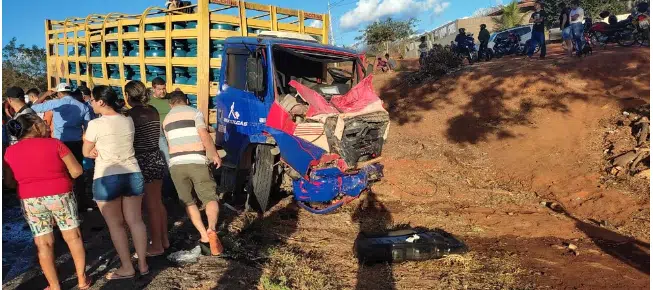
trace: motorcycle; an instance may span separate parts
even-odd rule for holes
[[[456,54],[463,58],[467,58],[470,65],[478,59],[478,52],[476,46],[474,42],[474,38],[469,33],[463,41],[458,42],[456,45],[456,51],[455,49]]]
[[[649,6],[647,2],[642,2],[636,6],[631,14],[632,18],[632,25],[636,28],[635,34],[635,38],[638,43],[643,46],[649,46],[650,40],[650,25]]]
[[[525,50],[525,45],[521,44],[521,37],[515,33],[511,33],[505,38],[496,38],[495,43],[493,50],[494,50],[494,54],[497,58],[501,58],[502,56],[521,53]]]
[[[635,33],[635,28],[632,23],[632,16],[630,16],[626,19],[622,21],[617,21],[616,15],[610,15],[608,18],[608,23],[602,22],[590,23],[589,36],[593,46],[601,46],[605,47],[608,43],[616,43],[621,46],[627,47],[631,46],[636,42]]]
[[[489,48],[484,49],[486,50],[482,50],[478,49],[478,57],[479,61],[483,60],[488,61],[490,61],[494,56],[493,50]]]

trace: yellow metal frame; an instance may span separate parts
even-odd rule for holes
[[[198,4],[190,7],[196,9],[195,13],[185,14],[180,11],[189,7],[168,10],[160,7],[149,7],[142,14],[132,15],[118,13],[100,14],[92,14],[82,18],[68,18],[62,21],[45,20],[45,29],[48,85],[51,89],[62,79],[69,83],[76,80],[78,85],[85,81],[90,88],[97,84],[116,86],[123,89],[128,80],[125,79],[125,64],[140,66],[141,80],[146,81],[146,65],[165,66],[168,91],[178,88],[189,94],[197,94],[197,108],[204,113],[205,121],[215,123],[215,118],[209,118],[209,97],[217,95],[217,84],[209,80],[210,70],[221,66],[220,58],[210,58],[210,40],[221,39],[233,36],[257,36],[248,32],[248,28],[252,28],[276,31],[292,31],[321,37],[322,43],[327,44],[330,21],[327,14],[318,14],[269,5],[233,0],[198,0]],[[197,57],[174,58],[172,48],[172,39],[197,39]],[[183,85],[173,84],[173,66],[197,67],[197,85]],[[165,40],[165,57],[145,57],[145,41],[152,40]],[[139,41],[139,57],[131,57],[123,55],[123,41]],[[211,29],[211,23],[233,24],[240,27],[240,31],[234,31]],[[197,21],[197,27],[193,29],[173,29],[173,22]],[[107,42],[117,42],[119,57],[106,57]],[[109,79],[107,64],[119,64],[120,79]],[[145,24],[160,23],[165,24],[165,31],[145,31]],[[91,72],[93,64],[102,64],[103,78],[94,78]],[[99,43],[101,47],[101,57],[91,57],[91,43]],[[322,28],[306,27],[305,22],[310,19],[319,20],[323,23]],[[139,32],[123,32],[123,26],[139,26]],[[237,15],[221,14],[221,12],[230,9],[237,9]],[[86,57],[79,56],[79,45],[85,45]],[[116,27],[119,33],[106,35],[106,29]],[[82,63],[87,65],[86,73],[82,75],[80,69]],[[73,45],[74,55],[69,56],[69,45]],[[69,65],[74,65],[76,73],[70,74]],[[294,18],[294,22],[281,22],[289,18]],[[63,52],[59,51],[59,45],[63,45]],[[72,32],[72,37],[67,36]]]

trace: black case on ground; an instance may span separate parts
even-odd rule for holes
[[[357,239],[354,246],[359,260],[362,263],[396,262],[435,259],[440,258],[449,254],[459,254],[467,252],[468,248],[464,243],[452,235],[442,230],[414,229],[402,230],[388,232],[380,235],[368,235],[361,233]],[[408,239],[416,235],[420,237],[409,243]]]

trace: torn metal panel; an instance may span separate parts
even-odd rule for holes
[[[293,122],[290,114],[282,108],[280,104],[276,102],[274,102],[271,107],[270,111],[266,119],[266,125],[272,128],[291,134],[295,131],[296,124]]]
[[[330,151],[328,142],[323,123],[299,123],[295,129],[294,135],[307,141],[319,147],[328,152]]]
[[[345,94],[343,95],[335,95],[330,101],[331,104],[337,108],[340,112],[345,113],[361,112],[364,109],[375,103],[379,103],[381,110],[384,110],[382,106],[382,102],[374,91],[372,83],[372,75],[369,75],[360,82]]]

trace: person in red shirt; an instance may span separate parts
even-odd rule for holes
[[[32,233],[38,250],[39,262],[49,285],[47,289],[56,290],[61,289],[54,262],[54,242],[53,227],[56,222],[71,252],[77,273],[79,289],[90,289],[91,281],[85,272],[85,251],[79,227],[79,222],[76,201],[72,191],[73,185],[72,180],[82,174],[82,168],[68,148],[59,139],[49,138],[50,134],[49,129],[43,120],[34,114],[24,114],[13,120],[8,121],[7,126],[9,133],[17,138],[18,142],[6,149],[4,160],[7,167],[5,181],[9,184],[17,184],[17,192],[22,205],[25,217]]]

